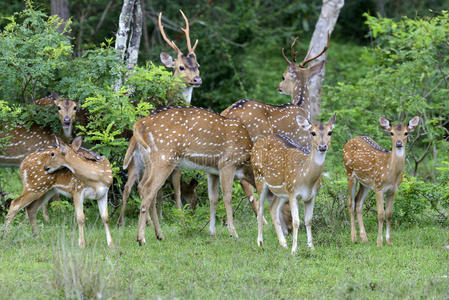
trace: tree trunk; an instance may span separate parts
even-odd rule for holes
[[[327,42],[327,34],[331,34],[334,28],[339,15],[340,11],[344,4],[344,0],[323,0],[323,4],[320,15],[313,34],[309,47],[310,57],[317,55],[325,46]],[[315,120],[316,116],[321,113],[321,97],[322,83],[325,72],[325,65],[317,75],[311,77],[309,83],[309,94],[311,102],[311,114],[312,120]],[[325,53],[315,60],[315,64],[326,60],[327,53]]]
[[[63,21],[63,22],[57,29],[59,33],[62,33],[66,24],[70,17],[69,7],[68,2],[67,0],[51,0],[51,15],[58,15]]]
[[[122,9],[119,20],[119,27],[116,36],[116,40],[115,49],[119,51],[119,56],[123,61],[124,59],[129,70],[131,70],[137,63],[138,53],[140,45],[140,41],[142,32],[142,12],[140,0],[124,0]],[[119,78],[114,86],[115,90],[119,90],[125,79]]]

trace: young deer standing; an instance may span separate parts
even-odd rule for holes
[[[199,70],[199,65],[194,52],[198,42],[197,39],[193,47],[191,46],[188,19],[180,9],[180,11],[185,22],[185,28],[182,29],[186,36],[188,52],[187,56],[184,55],[174,42],[169,40],[166,35],[161,21],[162,17],[162,13],[160,13],[158,19],[159,29],[163,38],[167,44],[177,52],[177,59],[164,52],[160,54],[161,61],[166,67],[174,69],[173,76],[181,79],[186,86],[181,93],[186,103],[190,104],[193,90],[193,88],[199,87],[202,83]],[[123,190],[121,211],[118,220],[118,225],[121,226],[124,222],[124,214],[127,200],[132,188],[137,180],[139,183],[145,171],[145,165],[142,156],[139,151],[133,138],[130,139],[130,146],[127,150],[132,152],[126,156],[131,159],[124,163],[124,169],[128,168],[128,179]],[[172,174],[172,183],[174,190],[176,205],[178,209],[182,209],[181,194],[181,172],[175,169]],[[161,199],[162,195],[160,193],[157,199]]]
[[[47,129],[43,129],[36,125],[32,125],[30,129],[26,129],[22,124],[14,127],[10,127],[6,126],[6,131],[0,133],[0,138],[10,137],[7,145],[1,149],[0,158],[0,167],[19,167],[23,159],[28,155],[40,149],[46,148],[55,144],[55,136]],[[55,105],[58,109],[58,115],[64,134],[65,140],[71,140],[71,135],[73,122],[75,118],[77,110],[77,103],[71,100],[60,98],[58,94],[52,92],[50,96],[36,100],[33,104],[42,106],[49,105]],[[49,218],[46,204],[43,205],[43,218],[49,223]],[[59,200],[56,194],[54,200]]]
[[[363,242],[367,242],[367,238],[363,222],[362,206],[367,195],[370,189],[374,190],[376,194],[377,209],[378,215],[378,227],[377,246],[381,248],[383,241],[382,232],[385,215],[384,206],[384,195],[386,195],[386,241],[391,246],[391,222],[393,203],[395,194],[402,180],[405,158],[405,149],[408,133],[413,131],[419,125],[419,118],[417,115],[409,121],[408,125],[404,124],[398,124],[391,127],[389,121],[383,116],[379,118],[380,127],[386,131],[390,132],[392,140],[392,152],[388,151],[382,148],[370,138],[365,136],[356,137],[347,142],[343,149],[343,158],[347,176],[349,193],[348,202],[348,207],[351,220],[351,237],[353,242],[357,241],[354,214],[356,210],[360,233],[360,237]],[[357,181],[361,182],[359,190],[356,195]]]
[[[107,193],[112,181],[112,171],[108,160],[80,147],[82,142],[82,138],[76,138],[69,147],[62,142],[56,146],[32,153],[23,160],[20,170],[23,187],[22,195],[12,201],[4,226],[8,226],[21,208],[26,207],[33,233],[37,233],[36,214],[40,206],[56,194],[62,194],[73,198],[79,230],[79,246],[83,249],[85,245],[84,236],[84,221],[83,204],[84,198],[97,199],[101,216],[105,226],[108,246],[114,246],[108,225],[107,202]]]
[[[159,240],[163,238],[154,205],[154,199],[157,193],[167,178],[175,168],[200,170],[208,172],[210,208],[210,233],[215,235],[215,213],[218,200],[218,184],[221,180],[224,203],[226,208],[228,229],[231,235],[237,238],[238,236],[235,230],[231,203],[232,197],[232,185],[234,178],[244,178],[254,185],[252,169],[249,163],[252,143],[244,126],[237,120],[229,119],[207,110],[194,107],[175,107],[158,111],[136,122],[133,133],[136,140],[146,151],[142,154],[148,156],[147,161],[151,161],[151,167],[147,167],[149,174],[140,184],[144,194],[139,219],[137,240],[141,245],[145,243],[144,234],[146,215],[150,209],[155,229],[156,236]]]
[[[283,94],[291,95],[291,103],[282,105],[271,105],[251,100],[240,100],[224,110],[221,114],[226,117],[239,119],[246,127],[253,143],[260,137],[270,134],[281,134],[286,136],[305,147],[310,147],[310,134],[297,125],[296,117],[301,116],[307,119],[311,118],[310,109],[310,104],[308,84],[310,78],[321,71],[324,61],[310,67],[306,65],[319,57],[326,52],[328,45],[315,57],[309,58],[309,52],[299,66],[296,63],[296,54],[294,48],[296,40],[291,44],[291,51],[292,61],[288,60],[282,48],[282,54],[288,65],[287,70],[283,73],[282,80],[278,87],[278,91]],[[254,188],[245,181],[240,181],[241,184],[256,213],[257,209],[257,203],[253,203],[254,195]],[[286,225],[291,228],[291,223]],[[287,228],[283,226],[285,232]]]
[[[278,238],[281,246],[286,248],[287,244],[281,226],[280,211],[284,203],[288,200],[293,223],[293,232],[292,253],[296,253],[299,222],[297,198],[304,201],[304,214],[308,246],[313,249],[311,226],[313,214],[314,200],[319,188],[326,154],[331,142],[331,136],[336,116],[335,113],[326,124],[311,125],[307,119],[301,116],[296,117],[298,125],[308,132],[312,137],[309,150],[286,136],[277,134],[260,138],[254,145],[251,160],[257,189],[259,196],[258,235],[257,241],[259,248],[263,243],[262,220],[264,205],[264,201],[269,190],[277,197],[271,202],[270,212]]]

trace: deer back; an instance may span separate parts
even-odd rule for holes
[[[387,173],[390,168],[391,152],[386,150],[380,146],[370,138],[365,136],[358,136],[346,143],[343,149],[343,155],[344,165],[348,176],[354,175],[363,184],[372,187],[382,187],[387,177]]]
[[[36,125],[32,125],[29,130],[25,128],[25,126],[20,125],[13,128],[6,127],[7,132],[0,132],[0,138],[10,137],[6,146],[1,148],[0,155],[0,166],[12,166],[19,167],[21,162],[27,155],[40,149],[46,148],[55,144],[55,140],[54,136],[50,131],[42,129]]]
[[[176,162],[180,159],[185,158],[197,164],[221,168],[225,164],[229,162],[238,166],[249,160],[252,143],[246,129],[239,120],[229,119],[207,110],[194,107],[177,107],[162,110],[140,120],[134,125],[134,136],[140,144],[144,146],[151,157],[151,161],[158,158],[170,162]]]
[[[245,125],[253,143],[260,137],[269,134],[282,134],[298,142],[302,145],[307,147],[309,143],[310,139],[308,132],[299,127],[296,121],[296,116],[300,115],[306,117],[305,109],[295,104],[271,105],[251,100],[240,100],[224,110],[221,114],[222,115],[228,118],[234,118],[239,120]]]

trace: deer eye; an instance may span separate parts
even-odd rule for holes
[[[312,137],[313,136],[316,136],[316,133],[315,132],[311,132]]]
[[[76,111],[77,110],[77,106],[74,106],[74,110]]]
[[[328,134],[328,136],[331,136],[333,132],[331,131],[329,131]]]
[[[182,72],[185,68],[183,67],[185,66],[180,65],[179,68]]]
[[[393,136],[395,134],[392,132],[390,132],[391,136]]]
[[[58,111],[62,109],[61,108],[60,106],[56,107],[58,108]]]
[[[50,152],[52,153],[50,154],[52,158],[56,155],[55,154],[54,152]]]
[[[285,80],[285,76],[283,74],[282,76],[282,80],[284,81]]]
[[[408,136],[408,132],[405,132],[404,135],[407,136]]]

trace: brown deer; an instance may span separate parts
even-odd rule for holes
[[[55,105],[58,110],[58,116],[62,126],[65,140],[72,140],[72,132],[74,121],[76,117],[78,110],[78,103],[69,99],[60,98],[58,94],[52,91],[50,95],[46,97],[36,100],[33,104],[42,106],[51,105]]]
[[[357,241],[354,216],[354,212],[357,211],[357,216],[361,240],[367,243],[367,237],[363,222],[362,206],[367,195],[371,188],[375,191],[376,196],[378,219],[378,227],[377,246],[381,247],[383,243],[382,231],[383,229],[383,222],[386,215],[386,240],[389,245],[392,245],[391,236],[391,222],[393,203],[396,192],[402,180],[405,158],[405,148],[407,141],[408,134],[414,130],[419,125],[419,117],[416,116],[411,119],[408,124],[398,124],[391,126],[389,121],[383,116],[379,118],[380,127],[391,134],[392,142],[392,151],[388,151],[382,148],[370,138],[366,136],[355,137],[345,144],[343,151],[343,158],[347,176],[349,193],[348,202],[348,207],[351,220],[351,237],[353,242]],[[384,194],[386,197],[386,214],[384,209]],[[357,182],[360,182],[360,188],[356,194]]]
[[[47,129],[43,129],[36,125],[32,125],[29,129],[22,125],[15,126],[15,127],[6,125],[5,131],[0,132],[0,138],[10,137],[6,146],[1,148],[0,157],[0,167],[19,167],[23,159],[28,155],[40,149],[46,148],[55,144],[55,139],[53,134]],[[33,104],[42,106],[51,105],[55,105],[58,109],[58,116],[62,126],[65,139],[67,140],[71,139],[72,127],[76,115],[78,104],[72,100],[60,98],[58,94],[51,92],[51,95],[43,98],[37,99]],[[43,206],[43,218],[49,223],[49,218],[46,203]],[[56,194],[53,200],[59,200]]]
[[[254,145],[251,159],[257,189],[259,196],[258,234],[257,243],[259,247],[263,244],[262,226],[264,201],[269,191],[277,197],[270,203],[270,212],[279,241],[282,247],[287,247],[279,216],[284,203],[288,200],[293,224],[293,232],[292,253],[296,253],[299,222],[297,198],[304,201],[304,215],[307,234],[307,243],[310,248],[314,249],[312,238],[311,226],[313,214],[314,200],[319,188],[326,154],[330,146],[332,131],[337,114],[334,114],[326,124],[311,125],[307,119],[302,116],[297,116],[297,123],[312,136],[310,149],[305,147],[285,135],[273,134],[258,139]]]
[[[159,15],[158,20],[159,29],[162,36],[166,43],[178,53],[176,59],[163,51],[160,55],[161,61],[166,67],[174,69],[173,76],[181,79],[186,86],[182,91],[182,98],[190,105],[193,89],[195,87],[199,87],[202,83],[199,70],[199,65],[194,52],[199,40],[197,40],[192,48],[190,40],[189,21],[181,9],[180,12],[185,22],[185,28],[181,28],[186,37],[188,54],[185,56],[173,41],[169,40],[166,35],[162,23],[162,11]],[[118,220],[118,226],[124,225],[124,216],[126,203],[132,188],[137,180],[138,183],[144,174],[145,168],[142,156],[136,146],[135,141],[131,137],[128,157],[130,160],[124,163],[124,169],[128,168],[128,179],[123,190],[121,211]],[[181,172],[175,169],[171,177],[174,190],[176,205],[178,209],[182,209],[181,192]],[[163,196],[159,193],[158,200],[159,208]],[[187,194],[191,195],[194,191],[189,189]]]
[[[58,140],[58,147],[51,147],[28,155],[23,161],[20,168],[23,190],[21,195],[12,202],[4,226],[8,226],[17,213],[21,208],[26,207],[33,233],[37,233],[36,214],[39,207],[55,194],[59,193],[73,198],[79,230],[79,246],[83,249],[85,245],[84,236],[84,221],[83,202],[84,198],[97,199],[100,212],[105,227],[108,246],[114,246],[108,225],[107,198],[108,189],[112,183],[112,171],[108,160],[80,147],[83,139],[78,137],[69,146]]]
[[[143,155],[148,157],[147,161],[151,161],[151,166],[146,166],[149,173],[140,184],[144,194],[139,218],[137,239],[140,245],[146,243],[144,234],[146,215],[150,210],[158,240],[163,238],[154,205],[155,196],[167,178],[175,168],[201,170],[208,173],[208,187],[210,203],[210,233],[215,235],[215,213],[218,200],[218,184],[221,180],[224,203],[226,208],[228,229],[231,235],[237,238],[238,236],[234,226],[231,203],[232,197],[232,185],[234,178],[244,178],[254,185],[252,169],[249,163],[252,142],[244,126],[238,120],[226,118],[208,110],[192,107],[175,107],[160,110],[138,121],[134,126],[133,135],[145,151]]]
[[[310,139],[309,133],[300,127],[295,120],[297,116],[302,116],[307,119],[311,118],[310,109],[310,103],[308,86],[309,78],[320,72],[324,64],[324,61],[307,68],[307,64],[324,54],[328,48],[329,40],[328,35],[328,42],[324,49],[316,56],[309,58],[310,51],[299,65],[296,64],[296,54],[294,48],[296,42],[296,38],[291,46],[291,51],[292,61],[288,60],[282,48],[282,56],[288,65],[287,70],[283,73],[282,80],[278,87],[279,92],[283,94],[291,95],[291,104],[271,105],[251,100],[240,100],[227,108],[220,114],[226,117],[239,119],[246,127],[253,143],[259,138],[268,134],[282,134],[298,142],[305,147],[309,147]],[[242,186],[255,211],[257,204],[252,202],[254,198],[254,188],[244,181],[240,181]],[[290,223],[287,227],[291,227]]]

